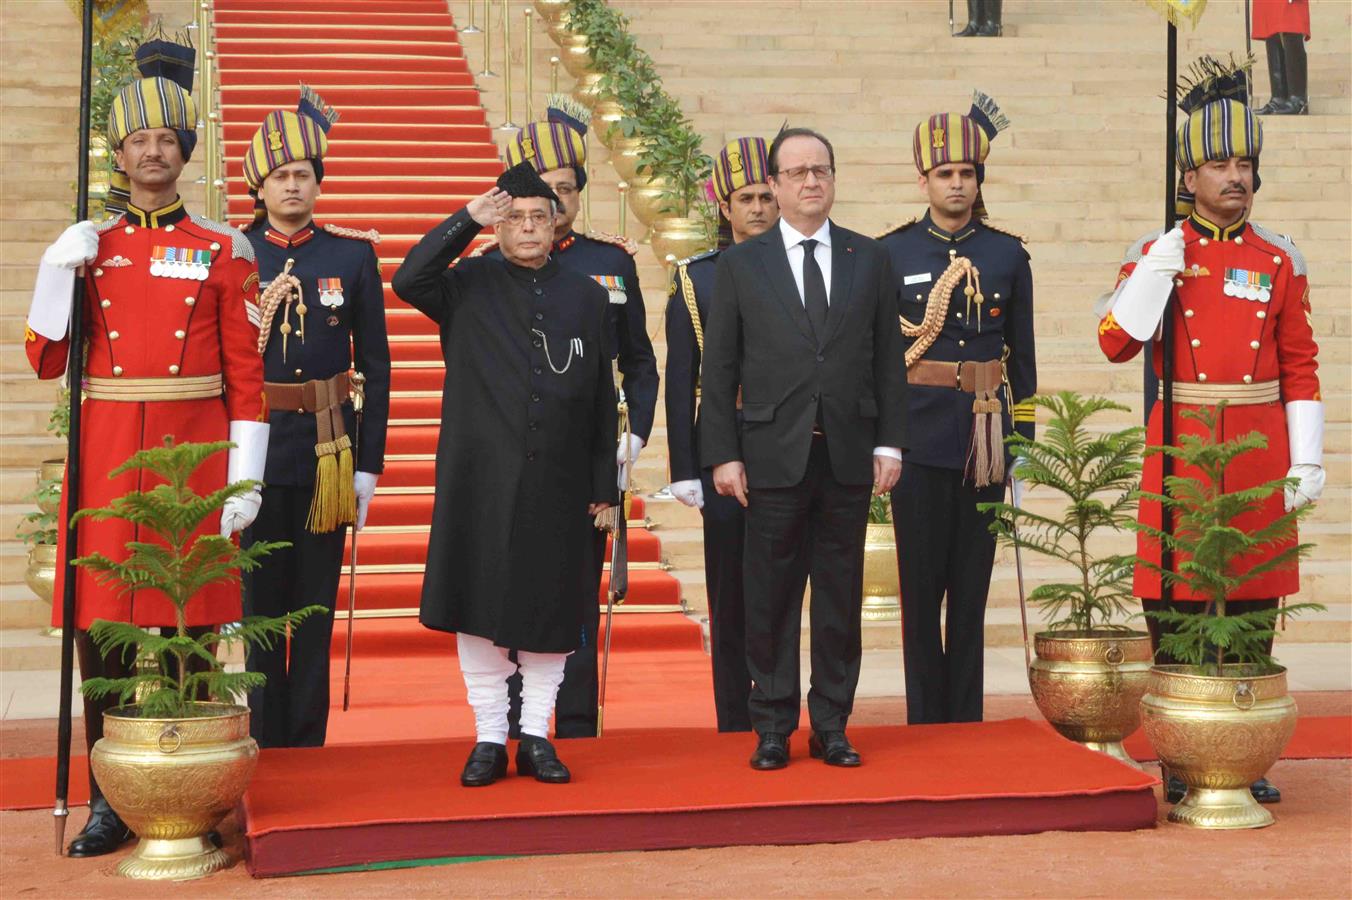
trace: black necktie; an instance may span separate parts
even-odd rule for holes
[[[801,242],[804,251],[803,268],[803,279],[804,299],[807,316],[815,334],[819,341],[824,337],[828,311],[827,293],[823,275],[813,253],[819,241],[813,239],[806,239]]]

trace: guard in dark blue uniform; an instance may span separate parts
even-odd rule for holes
[[[505,148],[509,167],[529,161],[559,198],[560,208],[556,221],[551,259],[564,268],[591,277],[607,289],[609,296],[609,341],[616,354],[632,432],[630,446],[616,448],[621,483],[627,486],[629,473],[652,433],[659,382],[655,356],[646,328],[646,314],[634,259],[638,245],[622,237],[594,232],[581,234],[572,229],[581,207],[581,192],[586,185],[585,131],[590,112],[567,96],[552,95],[548,102],[547,120],[526,125]],[[600,582],[605,561],[606,532],[598,529],[595,537],[594,588],[586,602],[582,645],[569,657],[556,708],[555,733],[556,737],[591,737],[596,735],[599,681],[596,639],[599,623]],[[519,676],[514,676],[511,685],[513,734],[517,729],[520,695]],[[473,255],[501,256],[494,242],[477,248]]]
[[[249,539],[289,542],[292,546],[269,555],[259,569],[247,576],[246,614],[278,615],[316,603],[329,608],[329,615],[310,617],[284,642],[248,653],[247,669],[267,674],[267,684],[250,695],[251,733],[262,747],[321,746],[325,741],[329,709],[330,646],[347,525],[361,529],[383,464],[389,405],[390,365],[381,277],[375,250],[378,234],[315,224],[312,215],[322,178],[327,129],[337,115],[306,87],[298,111],[271,112],[253,139],[244,161],[245,178],[258,203],[257,218],[246,233],[257,255],[262,283],[260,341],[271,426],[262,506]],[[359,428],[352,401],[354,368],[364,376],[364,411]]]
[[[976,504],[1001,500],[1010,464],[1002,442],[1012,429],[1033,438],[1033,406],[1029,400],[1036,391],[1032,278],[1028,255],[1019,238],[988,225],[980,190],[991,139],[1008,124],[992,100],[978,91],[969,115],[935,114],[916,128],[914,149],[920,187],[931,205],[925,216],[882,237],[898,280],[900,321],[906,344],[911,442],[892,499],[899,562],[908,723],[915,724],[982,720],[984,616],[995,550],[989,515],[978,512]],[[940,610],[947,598],[946,627],[941,637]]]
[[[666,317],[666,404],[671,491],[676,500],[702,511],[706,586],[709,614],[715,710],[719,731],[751,731],[748,701],[751,683],[746,660],[742,565],[745,521],[742,508],[735,498],[719,495],[712,484],[712,470],[701,467],[697,438],[697,412],[704,323],[708,321],[719,249],[679,262],[670,286]],[[762,233],[775,225],[779,210],[768,184],[765,140],[752,137],[730,142],[714,161],[714,185],[719,207],[733,244]]]

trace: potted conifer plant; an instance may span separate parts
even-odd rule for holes
[[[1227,615],[1227,598],[1250,579],[1295,565],[1311,545],[1296,542],[1297,522],[1312,509],[1308,505],[1288,512],[1257,528],[1244,527],[1243,518],[1283,490],[1292,479],[1278,478],[1248,488],[1228,489],[1223,478],[1228,467],[1243,454],[1266,446],[1266,437],[1258,432],[1222,440],[1221,426],[1225,404],[1182,411],[1181,416],[1201,423],[1205,434],[1180,434],[1176,446],[1152,447],[1148,452],[1172,455],[1180,472],[1164,480],[1165,494],[1141,493],[1172,511],[1174,525],[1169,531],[1143,524],[1134,527],[1173,552],[1173,564],[1167,569],[1145,558],[1137,561],[1179,590],[1201,599],[1194,611],[1168,610],[1145,613],[1167,627],[1160,641],[1160,652],[1182,663],[1154,666],[1141,704],[1145,731],[1165,768],[1185,782],[1188,791],[1169,814],[1169,821],[1205,828],[1228,829],[1263,827],[1273,822],[1273,816],[1253,799],[1249,788],[1276,762],[1294,730],[1298,710],[1287,690],[1285,668],[1276,663],[1269,650],[1277,618],[1324,608],[1309,602]]]
[[[1121,743],[1140,726],[1139,701],[1146,688],[1151,661],[1149,636],[1114,621],[1131,615],[1126,605],[1132,598],[1132,555],[1105,551],[1104,543],[1133,525],[1145,429],[1105,430],[1093,427],[1090,420],[1109,412],[1130,412],[1126,407],[1103,398],[1066,391],[1032,398],[1049,415],[1040,437],[1031,441],[1016,433],[1007,439],[1019,479],[1038,494],[1057,497],[1059,510],[1047,514],[1007,503],[979,504],[978,509],[995,512],[991,528],[1002,544],[1056,561],[1075,577],[1071,580],[1042,583],[1027,596],[1049,622],[1034,638],[1035,657],[1029,671],[1030,689],[1041,713],[1060,734],[1138,768]]]
[[[74,518],[122,519],[138,526],[140,539],[128,542],[126,558],[117,561],[97,551],[74,562],[92,571],[99,583],[119,585],[125,591],[158,591],[175,607],[177,624],[173,634],[162,635],[130,623],[95,620],[88,631],[102,654],[159,660],[159,667],[141,668],[127,678],[85,680],[81,691],[93,698],[116,696],[122,705],[104,713],[104,737],[92,748],[91,765],[110,805],[141,839],[135,851],[118,865],[119,874],[135,878],[179,880],[203,876],[226,866],[230,858],[205,838],[242,797],[256,764],[258,748],[249,734],[249,709],[236,701],[266,679],[254,672],[227,672],[215,653],[218,645],[271,645],[304,619],[324,607],[312,606],[282,617],[247,617],[230,629],[194,637],[188,634],[186,608],[206,585],[238,579],[240,572],[255,569],[264,555],[287,544],[259,541],[244,549],[205,526],[230,498],[253,489],[255,482],[241,481],[200,496],[189,484],[193,473],[206,459],[233,446],[229,441],[177,444],[167,437],[164,446],[140,450],[109,475],[140,469],[149,489],[132,491],[103,508],[80,510]]]

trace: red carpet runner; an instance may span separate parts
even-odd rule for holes
[[[386,283],[387,318],[394,366],[386,469],[360,540],[357,609],[411,612],[418,607],[433,497],[434,463],[444,371],[434,324],[395,298],[387,283],[411,246],[435,224],[490,187],[503,166],[445,0],[215,0],[215,16],[231,222],[238,225],[251,220],[253,204],[242,178],[241,160],[249,139],[270,109],[296,107],[299,81],[313,86],[342,113],[332,131],[317,221],[381,232],[378,250]],[[633,530],[630,605],[654,604],[673,607],[680,602],[679,582],[660,569],[660,543],[651,532]],[[645,512],[640,501],[631,511],[631,520],[640,525]],[[347,579],[345,574],[339,592],[339,608],[346,607]]]

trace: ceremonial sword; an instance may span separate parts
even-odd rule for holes
[[[1029,643],[1025,588],[1021,556],[1020,541],[1017,523],[1017,516],[1011,516],[1010,523],[1013,540],[1018,591],[1019,595],[1023,646],[1025,658],[1025,670],[1026,676],[1031,670],[1031,656]],[[1017,498],[1014,489],[1014,477],[1011,473],[1009,484],[1011,506],[1018,510]]]
[[[342,711],[348,711],[350,703],[350,680],[352,656],[357,566],[358,532],[357,523],[354,518],[351,530],[351,546],[349,580],[349,603],[348,607]],[[353,405],[355,420],[355,432],[353,444],[354,456],[354,471],[359,457],[361,421],[363,417],[365,376],[358,371],[353,373],[351,380]]]
[[[605,620],[605,634],[598,702],[597,737],[603,734],[604,713],[614,606],[626,597],[628,584],[627,555],[627,516],[625,499],[632,474],[629,470],[630,464],[630,426],[626,399],[622,388],[617,388],[619,395],[617,408],[623,455],[619,502],[615,512],[614,527],[612,531],[611,566],[607,594],[607,604]]]

